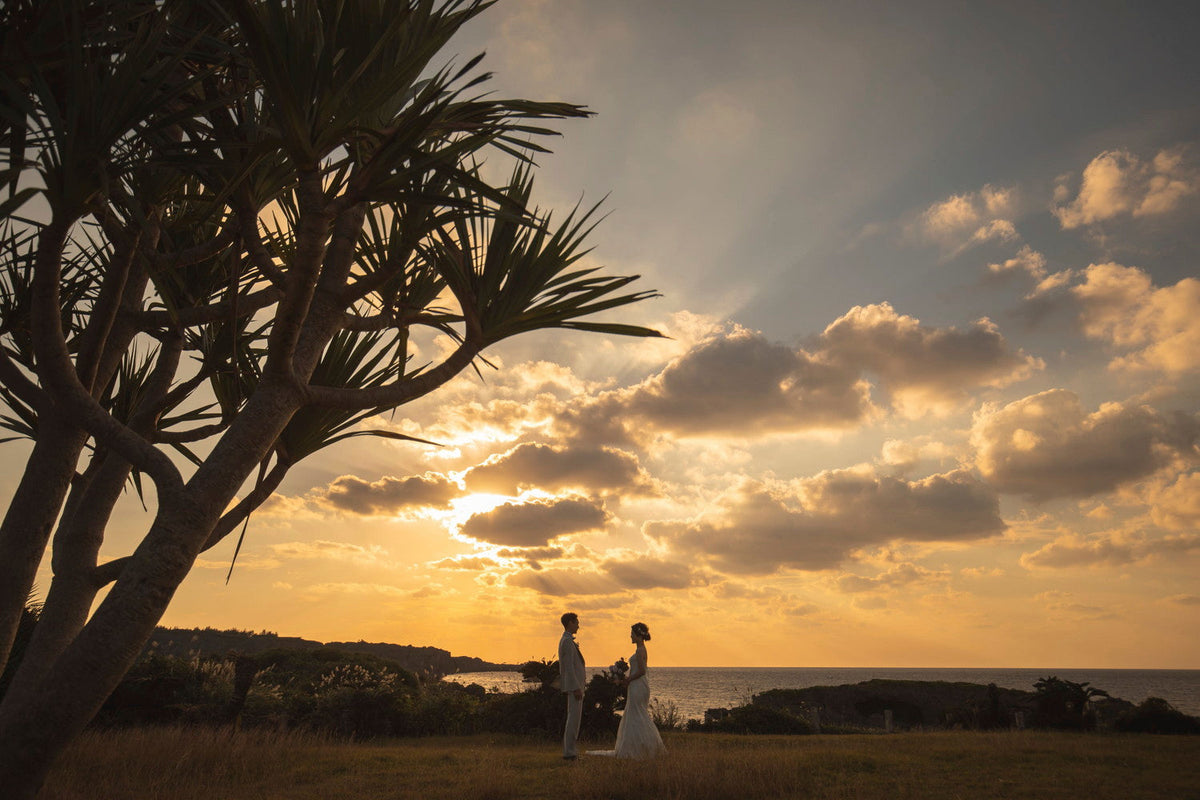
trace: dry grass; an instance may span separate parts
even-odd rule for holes
[[[253,731],[234,734],[193,729],[142,729],[87,733],[53,772],[42,800],[201,800],[291,800],[437,798],[504,800],[511,798],[566,798],[570,800],[701,800],[803,798],[814,800],[885,798],[932,800],[1011,798],[1111,800],[1141,799],[1200,800],[1200,737],[1125,736],[1027,732],[774,737],[679,734],[667,736],[668,754],[654,761],[641,763],[585,757],[571,764],[559,759],[555,742],[488,736],[362,743],[334,742],[306,734]]]

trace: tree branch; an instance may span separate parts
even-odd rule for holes
[[[304,389],[306,405],[348,409],[390,408],[404,404],[431,392],[455,376],[471,363],[481,349],[473,340],[466,340],[446,360],[434,368],[414,377],[401,379],[376,387],[361,389],[350,389],[308,384]]]
[[[109,561],[96,567],[92,574],[93,581],[99,589],[117,580],[126,566],[131,560],[131,556],[124,556]]]
[[[221,541],[239,526],[273,494],[287,474],[292,464],[286,460],[280,458],[274,466],[237,505],[223,515],[202,547],[201,552],[209,550]]]
[[[82,385],[90,392],[94,392],[96,375],[98,367],[99,353],[103,350],[119,312],[127,283],[141,238],[141,231],[121,237],[117,240],[116,257],[108,264],[100,291],[87,325],[80,338],[79,347],[75,362],[75,370]]]
[[[197,442],[223,432],[229,427],[229,420],[223,419],[222,421],[182,431],[157,431],[154,438],[156,442],[164,444],[183,444]]]
[[[150,254],[150,260],[156,269],[169,269],[190,266],[215,257],[234,243],[238,236],[238,228],[234,225],[226,225],[211,241],[171,254]]]
[[[287,285],[287,280],[284,274],[274,262],[274,258],[263,243],[258,228],[258,219],[257,212],[248,197],[239,197],[234,208],[239,221],[242,243],[254,266],[276,287],[282,291]]]
[[[224,300],[207,305],[171,310],[140,311],[136,315],[136,320],[143,329],[149,329],[177,324],[185,328],[198,326],[220,320],[226,320],[233,317],[235,305],[237,317],[250,316],[278,302],[283,297],[283,291],[274,285],[250,293],[238,295],[236,302],[232,300]]]
[[[166,489],[182,488],[182,477],[170,459],[143,438],[111,416],[97,401],[80,381],[73,365],[62,327],[59,294],[61,275],[61,259],[69,223],[53,219],[39,234],[39,247],[32,286],[31,325],[39,378],[51,398],[73,416],[76,423],[97,439],[118,452],[131,463],[152,477],[162,495]]]
[[[454,322],[461,322],[462,318],[458,316],[437,316],[429,314],[415,314],[397,317],[389,312],[366,316],[347,313],[343,315],[341,325],[343,329],[363,332],[380,331],[392,328],[400,328],[423,324],[432,327],[439,328]]]
[[[327,208],[321,184],[322,175],[317,169],[306,169],[300,172],[297,193],[299,210],[295,252],[287,273],[285,294],[279,303],[274,322],[268,340],[268,357],[263,372],[293,380],[295,374],[293,360],[313,298],[324,257],[331,216]]]
[[[0,348],[0,380],[13,394],[32,408],[40,412],[50,400],[46,393],[28,378],[10,358],[3,348]]]

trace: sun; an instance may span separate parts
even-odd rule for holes
[[[450,502],[451,509],[445,519],[456,527],[461,526],[469,518],[476,515],[486,513],[508,502],[512,502],[517,499],[507,495],[488,493],[474,493],[454,499]]]

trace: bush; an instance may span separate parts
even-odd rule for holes
[[[1175,709],[1165,700],[1151,696],[1135,708],[1120,715],[1115,722],[1115,726],[1118,731],[1160,734],[1200,734],[1200,718],[1189,716]]]
[[[234,667],[231,662],[215,659],[185,659],[174,657],[152,656],[134,665],[103,706],[95,719],[98,724],[117,725],[183,723],[217,723],[226,721],[233,694]]]
[[[424,686],[417,698],[413,717],[406,732],[410,735],[426,736],[441,735],[464,735],[480,732],[480,709],[483,696],[481,686],[464,687],[454,683],[435,682]]]
[[[609,738],[615,735],[620,723],[620,718],[615,711],[624,707],[625,689],[621,682],[621,673],[610,669],[594,675],[589,682],[584,693],[584,704],[581,725],[581,737],[598,739]],[[565,724],[565,701],[560,725]]]
[[[660,731],[673,730],[682,730],[685,722],[675,702],[670,700],[664,702],[656,698],[650,702],[649,712],[654,724]]]
[[[723,715],[715,714],[706,714],[706,722],[699,724],[689,724],[687,729],[706,732],[745,734],[811,734],[813,730],[810,723],[788,712],[764,706],[752,704],[733,708]]]
[[[361,738],[402,734],[411,726],[415,703],[411,689],[396,672],[386,668],[375,670],[360,664],[341,664],[321,677],[314,687],[311,713],[307,721],[313,728],[324,730],[337,735]]]
[[[564,694],[553,688],[545,687],[512,694],[489,695],[484,704],[480,724],[483,730],[500,733],[535,734],[548,736],[561,736],[566,717],[566,703]]]

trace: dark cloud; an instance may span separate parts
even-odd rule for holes
[[[602,529],[608,520],[608,515],[598,503],[584,498],[572,497],[542,502],[508,503],[486,512],[472,516],[462,526],[459,532],[478,540],[513,547],[535,547],[547,545],[551,540],[564,535]]]
[[[857,372],[825,363],[804,352],[766,341],[762,336],[739,331],[730,336],[707,341],[671,364],[626,399],[625,410],[652,423],[659,429],[686,434],[745,432],[749,421],[753,427],[780,430],[820,427],[847,427],[860,421],[870,407],[865,386],[859,383]]]
[[[719,512],[686,522],[651,522],[644,531],[689,558],[704,559],[724,573],[766,574],[782,569],[819,570],[834,568],[859,548],[897,541],[959,541],[983,538],[1003,532],[1005,526],[999,515],[998,500],[992,489],[966,472],[959,471],[912,481],[849,470],[824,473],[786,491],[748,482],[726,497]]]
[[[913,317],[899,315],[887,303],[855,308],[829,326],[807,351],[768,341],[761,335],[737,327],[705,340],[635,387],[609,392],[565,410],[557,423],[574,440],[590,442],[643,442],[653,432],[685,436],[763,437],[772,433],[855,428],[875,414],[868,375],[899,405],[926,411],[931,404],[957,403],[974,388],[1007,385],[1042,367],[1041,361],[1011,347],[991,322],[983,319],[964,330],[923,326]]]
[[[767,341],[763,336],[739,329],[700,344],[636,387],[603,395],[598,400],[567,411],[559,423],[585,441],[636,441],[649,432],[664,432],[682,436],[761,436],[772,432],[854,427],[870,413],[869,386],[852,370],[820,361],[807,353]]]
[[[1150,475],[1180,456],[1193,457],[1200,425],[1195,417],[1183,414],[1165,415],[1147,406],[1127,406],[1112,402],[1089,414],[1075,394],[1066,390],[1049,390],[1000,407],[987,408],[977,415],[972,436],[980,471],[999,491],[1026,496],[1037,502],[1060,497],[1086,497],[1114,490],[1118,486]]]
[[[964,331],[954,327],[936,328],[922,325],[915,317],[897,314],[889,303],[881,303],[852,309],[825,329],[819,340],[822,355],[833,363],[844,364],[847,368],[877,374],[883,386],[893,393],[915,390],[938,399],[954,399],[965,395],[969,389],[984,386],[1002,386],[1024,378],[1044,365],[1039,360],[1011,347],[993,323],[986,319],[977,321]]]
[[[643,495],[655,493],[653,481],[640,466],[636,456],[616,449],[600,447],[558,447],[527,442],[499,456],[494,456],[466,473],[464,480],[469,490],[513,494],[527,488],[540,488],[548,490],[581,489],[595,493],[614,491]]]
[[[394,513],[405,508],[418,507],[449,507],[450,501],[464,494],[454,482],[441,475],[427,472],[425,475],[405,478],[385,477],[375,482],[369,482],[352,475],[344,475],[334,480],[324,494],[324,499],[333,506],[353,513],[366,515]]]

